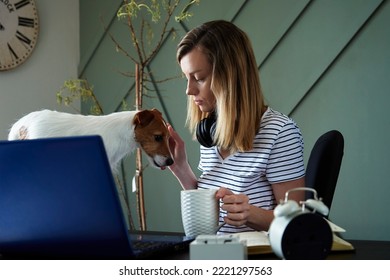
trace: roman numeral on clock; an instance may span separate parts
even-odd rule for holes
[[[34,26],[34,19],[30,18],[23,17],[19,17],[18,22],[19,26],[21,26],[33,28]]]
[[[16,37],[23,43],[27,44],[29,46],[31,44],[31,40],[19,31],[16,32]]]
[[[14,4],[14,5],[17,10],[25,6],[26,5],[30,4],[30,0],[22,0],[18,2]]]
[[[13,60],[17,60],[19,58],[13,49],[10,45],[11,44],[7,44],[9,50],[11,55],[11,59]]]

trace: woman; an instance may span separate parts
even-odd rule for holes
[[[177,60],[187,80],[186,94],[188,98],[187,124],[191,132],[196,135],[201,144],[201,156],[198,168],[203,172],[198,180],[188,163],[185,148],[185,144],[178,134],[169,125],[171,150],[175,163],[169,167],[184,189],[201,188],[218,188],[216,196],[221,200],[221,214],[220,221],[225,223],[219,233],[229,233],[254,230],[268,230],[273,217],[273,210],[279,201],[284,198],[285,192],[296,187],[304,187],[303,139],[299,130],[293,121],[286,116],[266,106],[262,94],[255,57],[250,41],[246,34],[230,22],[219,20],[206,23],[188,32],[179,44],[177,51]],[[289,198],[298,201],[304,199],[304,193],[294,191]]]

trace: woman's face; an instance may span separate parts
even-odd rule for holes
[[[181,58],[180,64],[182,71],[187,79],[187,83],[186,94],[193,97],[193,101],[199,108],[203,112],[210,112],[214,110],[215,106],[215,99],[214,95],[211,90],[212,70],[212,65],[208,61],[206,56],[199,48],[195,48]]]

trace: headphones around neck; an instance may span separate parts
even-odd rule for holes
[[[205,118],[201,120],[198,124],[196,128],[196,136],[199,143],[203,146],[209,148],[215,146],[214,139],[215,132],[216,128],[216,116],[215,112],[212,112]]]

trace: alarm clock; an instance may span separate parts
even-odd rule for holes
[[[269,238],[272,249],[277,256],[283,259],[294,259],[298,260],[307,259],[325,259],[330,251],[333,243],[333,234],[329,224],[324,218],[329,212],[328,208],[317,196],[317,192],[311,188],[295,188],[285,193],[285,200],[280,203],[274,210],[274,219],[271,224],[269,230]],[[293,200],[288,200],[289,193],[296,191],[308,191],[313,192],[313,199],[297,202]]]

